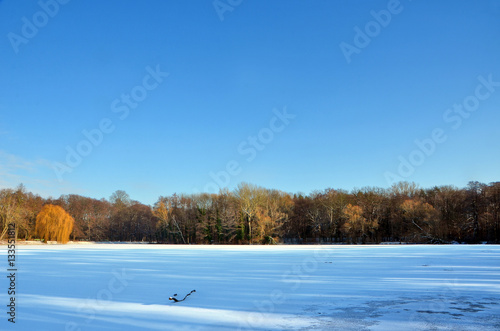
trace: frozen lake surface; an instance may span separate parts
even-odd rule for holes
[[[85,245],[17,246],[16,325],[9,324],[6,313],[8,279],[4,276],[1,282],[0,302],[4,309],[0,330],[286,330],[500,330],[500,246],[478,245],[423,246],[419,245],[371,246],[178,246],[97,244]],[[193,289],[197,290],[184,301],[175,303],[167,299],[174,294],[181,299]],[[6,246],[0,246],[3,272],[7,269]]]

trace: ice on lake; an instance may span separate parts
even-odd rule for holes
[[[414,245],[344,246],[186,246],[96,244],[92,245],[65,245],[17,246],[16,326],[7,321],[8,316],[4,313],[0,325],[3,330],[287,330],[500,330],[500,246],[488,245],[468,246],[464,245],[434,246]],[[4,308],[8,301],[8,279],[3,277],[0,301]],[[180,300],[193,289],[197,290],[184,301],[176,303],[167,299],[175,293]],[[1,246],[3,264],[6,271],[6,246]]]

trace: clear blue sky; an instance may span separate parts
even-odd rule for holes
[[[220,182],[231,188],[243,181],[294,193],[333,188],[351,189],[366,186],[389,187],[388,172],[426,187],[449,184],[464,187],[470,179],[488,183],[500,180],[500,85],[500,41],[500,0],[468,1],[325,1],[234,1],[220,0],[216,9],[213,1],[68,1],[55,7],[52,0],[42,0],[44,10],[37,1],[0,1],[0,187],[14,187],[20,183],[45,197],[71,193],[106,199],[117,189],[125,190],[132,198],[151,205],[161,194],[190,193],[215,187],[210,172],[219,174]],[[434,147],[427,144],[423,153],[414,141],[432,139],[432,130],[440,130]],[[82,131],[101,130],[92,144]],[[82,160],[68,159],[68,149],[76,152],[79,146]],[[285,110],[296,117],[284,121],[275,116]],[[453,112],[453,105],[466,102],[469,110]],[[494,81],[486,87],[478,77]],[[379,13],[380,24],[370,12]],[[222,175],[228,166],[233,174]]]

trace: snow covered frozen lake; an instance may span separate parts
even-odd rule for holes
[[[83,245],[17,246],[16,326],[8,322],[4,311],[0,325],[2,330],[282,330],[500,330],[500,246],[486,245],[469,246],[463,245],[437,246],[412,245],[350,246],[179,246],[97,244]],[[0,300],[5,312],[9,297],[7,291],[9,279],[4,276],[1,282]],[[180,300],[193,289],[197,290],[183,302],[175,303],[167,299],[175,293]],[[7,246],[0,246],[3,269],[7,269]]]

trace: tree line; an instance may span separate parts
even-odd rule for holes
[[[451,186],[440,186],[424,189],[414,183],[400,182],[387,189],[372,187],[355,189],[350,192],[330,188],[308,194],[292,194],[247,183],[241,183],[232,191],[224,189],[217,194],[176,194],[160,197],[152,207],[133,200],[126,192],[119,190],[113,193],[109,199],[95,199],[74,194],[45,199],[26,190],[22,185],[14,189],[0,189],[0,223],[4,237],[8,224],[15,223],[18,239],[37,240],[39,233],[36,228],[36,220],[43,207],[48,204],[62,207],[75,221],[69,237],[74,241],[142,241],[155,243],[216,244],[335,243],[378,243],[383,242],[448,243],[454,242],[477,243],[481,242],[500,243],[500,182],[485,184],[471,181],[464,189]]]

